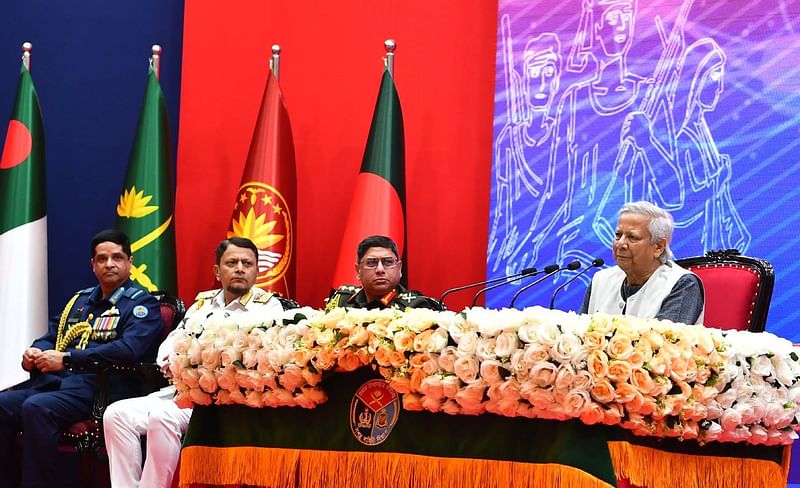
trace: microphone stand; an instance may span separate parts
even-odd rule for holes
[[[553,275],[561,271],[566,269],[575,270],[580,267],[580,261],[573,261],[563,268],[558,268],[550,272],[541,278],[525,286],[519,290],[513,297],[510,303],[510,308],[513,308],[516,301],[521,294],[529,289],[534,286],[540,283]]]
[[[439,299],[439,302],[444,303],[444,298],[452,292],[460,291],[478,286],[486,285],[517,278],[529,275],[532,273],[536,273],[536,268],[525,268],[520,272],[512,275],[495,278],[488,280],[481,281],[457,287],[446,290]]]
[[[473,297],[471,305],[474,307],[480,295],[486,292],[499,287],[530,276],[534,276],[541,273],[546,271],[547,267],[544,271],[537,271],[536,268],[528,268],[521,273],[517,276],[507,277],[507,280],[497,284],[480,289]]]
[[[604,262],[603,258],[596,258],[589,265],[574,276],[561,285],[556,288],[553,293],[550,303],[550,307],[551,311],[554,307],[554,305],[556,294],[578,278],[593,268],[603,266]]]

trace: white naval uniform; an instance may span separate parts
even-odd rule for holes
[[[638,292],[624,300],[620,293],[621,288],[627,275],[618,265],[598,271],[594,276],[591,283],[591,293],[587,313],[602,312],[610,314],[623,314],[643,318],[653,318],[659,313],[663,302],[681,277],[692,272],[681,267],[673,261],[660,265]],[[704,307],[695,323],[702,324],[704,316]]]
[[[110,405],[105,412],[103,419],[105,442],[108,453],[112,488],[167,488],[171,486],[180,455],[182,435],[186,432],[191,414],[192,408],[181,409],[174,403],[175,388],[171,385],[146,396],[121,400]],[[283,311],[280,302],[271,294],[254,287],[251,292],[225,306],[222,290],[214,290],[200,293],[186,315],[190,317],[194,314],[239,313],[258,309],[273,312]],[[163,369],[174,347],[175,328],[159,347],[156,363]],[[141,438],[147,436],[145,462],[142,468]]]

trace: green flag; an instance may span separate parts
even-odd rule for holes
[[[117,228],[129,235],[135,262],[131,270],[131,278],[141,286],[150,291],[160,290],[177,295],[174,219],[174,192],[171,175],[172,169],[168,115],[164,96],[157,77],[151,66],[136,134],[128,164],[127,176],[117,207]]]
[[[23,380],[28,375],[19,366],[20,353],[47,330],[47,238],[45,172],[45,150],[44,133],[38,97],[29,70],[23,65],[20,74],[18,89],[13,111],[8,127],[0,161],[0,271],[0,372],[0,389]]]

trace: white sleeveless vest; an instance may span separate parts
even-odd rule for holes
[[[640,290],[627,299],[627,306],[621,295],[620,291],[626,275],[619,265],[599,271],[593,276],[591,294],[588,309],[588,313],[602,312],[610,314],[622,314],[624,309],[624,314],[644,318],[654,318],[659,311],[664,300],[681,277],[692,272],[670,261],[666,264],[662,264],[650,277]],[[704,316],[704,307],[695,323],[702,324]]]

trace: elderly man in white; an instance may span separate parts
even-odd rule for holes
[[[642,318],[654,318],[689,324],[702,323],[704,314],[704,292],[702,283],[696,275],[675,263],[669,245],[671,241],[674,227],[673,218],[668,212],[649,202],[639,201],[625,204],[620,210],[612,249],[617,265],[600,271],[595,274],[585,296],[581,313],[605,312],[611,314],[631,315]]]
[[[103,421],[105,440],[109,458],[111,483],[114,488],[140,487],[145,488],[170,487],[180,455],[181,437],[187,429],[192,409],[178,407],[173,400],[175,389],[171,386],[146,396],[119,401],[110,405],[104,415]],[[215,275],[222,285],[220,289],[200,293],[187,313],[187,317],[198,315],[207,317],[213,314],[230,314],[256,310],[279,312],[283,310],[280,301],[270,293],[254,287],[258,271],[258,249],[250,239],[232,237],[221,242],[216,251]],[[168,376],[168,359],[173,350],[174,330],[159,347],[157,362],[164,372]],[[143,434],[147,439],[147,450],[143,468],[141,442]]]

